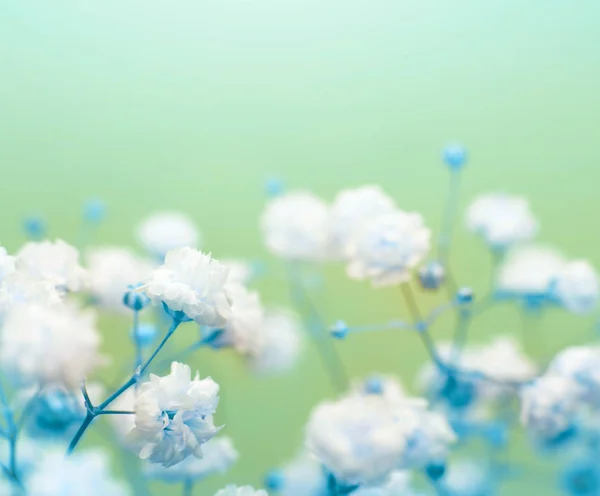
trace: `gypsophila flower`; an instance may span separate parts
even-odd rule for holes
[[[11,274],[15,271],[15,257],[8,255],[7,251],[4,247],[0,246],[0,285],[6,277]]]
[[[106,454],[100,451],[89,451],[66,458],[62,450],[50,450],[45,453],[27,480],[26,485],[26,491],[29,496],[116,496],[128,496],[130,492],[125,485],[113,478],[109,471],[109,460]]]
[[[129,286],[137,284],[148,278],[153,268],[150,262],[139,257],[129,249],[120,247],[100,247],[89,250],[86,254],[87,264],[89,272],[89,284],[90,292],[100,306],[116,311],[127,312],[127,308],[123,303],[123,297]]]
[[[0,317],[5,316],[10,310],[16,306],[26,304],[39,304],[45,306],[50,306],[59,304],[63,302],[63,294],[58,291],[53,283],[46,281],[32,278],[31,275],[21,271],[15,271],[5,277],[0,286]]]
[[[389,197],[377,186],[363,186],[355,189],[347,189],[342,191],[335,197],[330,210],[330,227],[334,252],[338,257],[343,257],[347,254],[348,246],[355,232],[371,219],[380,215],[393,212],[396,207],[394,201]]]
[[[148,282],[142,288],[151,299],[156,302],[161,302],[174,312],[182,312],[190,319],[201,325],[218,327],[223,326],[231,315],[231,307],[225,289],[228,273],[226,268],[208,254],[204,254],[194,249],[185,247],[167,253],[163,265],[153,271]]]
[[[264,309],[261,303],[258,293],[249,291],[244,287],[239,285],[235,287],[230,286],[228,292],[231,302],[231,313],[223,329],[223,333],[220,339],[221,345],[226,345],[233,346],[239,353],[251,355],[257,354],[262,345],[263,340],[262,329],[264,322]]]
[[[296,315],[283,309],[267,310],[260,331],[262,337],[260,345],[254,354],[250,355],[250,362],[254,370],[263,373],[274,373],[287,371],[295,365],[301,353],[303,344],[301,323]]]
[[[256,490],[251,486],[246,486],[240,487],[232,485],[228,485],[227,487],[218,491],[214,496],[268,496],[267,492],[263,490]]]
[[[567,348],[556,355],[552,361],[548,368],[548,372],[552,374],[561,376],[572,380],[580,386],[580,391],[584,400],[594,406],[600,406],[600,348],[595,346],[576,346]]]
[[[278,486],[276,489],[277,494],[281,496],[327,496],[327,478],[322,466],[313,455],[304,451],[299,454],[290,462],[285,465],[278,473]]]
[[[204,444],[202,449],[203,453],[203,458],[189,457],[173,466],[166,468],[156,464],[148,464],[146,468],[145,472],[148,477],[162,480],[169,483],[180,483],[186,481],[197,481],[205,478],[213,474],[224,474],[237,460],[239,456],[230,437],[218,437],[212,439]]]
[[[135,404],[135,428],[128,434],[128,439],[139,448],[139,455],[143,459],[169,467],[181,462],[190,455],[202,458],[202,445],[211,439],[219,431],[214,425],[212,416],[215,412],[218,402],[219,387],[210,377],[200,380],[198,374],[192,381],[190,368],[184,364],[173,362],[170,375],[160,377],[150,374],[150,381],[142,384],[138,389]]]
[[[443,479],[443,488],[449,494],[460,496],[485,496],[491,493],[492,489],[490,478],[484,467],[480,464],[470,460],[462,460],[450,464],[448,470]]]
[[[417,496],[412,486],[411,472],[407,471],[403,471],[397,470],[392,472],[386,481],[382,484],[374,487],[372,486],[363,486],[359,488],[351,493],[354,496]]]
[[[24,245],[17,254],[15,264],[17,270],[26,273],[33,279],[51,283],[59,289],[73,292],[81,290],[85,286],[87,273],[79,264],[79,253],[77,249],[60,239],[55,241],[29,242]]]
[[[536,436],[545,439],[552,439],[562,434],[571,427],[575,416],[580,405],[581,392],[580,387],[574,380],[557,375],[551,374],[540,377],[521,391],[521,423]]]
[[[193,222],[188,216],[183,213],[174,211],[166,211],[153,214],[144,220],[138,228],[137,233],[138,240],[148,253],[156,257],[160,260],[170,251],[185,247],[198,248],[200,241],[200,234]]]
[[[567,263],[558,273],[554,282],[553,289],[554,294],[563,305],[571,312],[582,314],[588,313],[592,311],[596,308],[598,301],[600,289],[600,285],[598,274],[594,268],[589,262],[582,260],[578,260]]]
[[[415,213],[407,213],[399,210],[392,213],[385,214],[371,219],[362,226],[354,235],[348,246],[348,257],[347,274],[352,278],[361,280],[369,279],[374,287],[394,285],[406,281],[410,278],[410,270],[416,266],[428,253],[430,246],[431,231],[423,225],[422,217]]]
[[[328,257],[330,253],[329,210],[327,204],[311,193],[301,191],[288,193],[276,197],[269,202],[261,217],[261,225],[266,246],[271,253],[282,258],[292,260],[322,260]]]
[[[497,287],[500,291],[511,294],[526,296],[543,296],[547,295],[554,280],[563,268],[566,262],[563,256],[553,248],[534,245],[529,245],[516,248],[510,252],[506,260],[499,269],[497,280]]]
[[[247,285],[254,274],[254,269],[250,262],[236,259],[221,259],[220,261],[228,270],[228,274],[227,283],[234,285]]]
[[[96,319],[92,310],[81,310],[72,305],[61,303],[53,305],[25,304],[17,305],[6,314],[3,327],[0,332],[0,361],[2,369],[18,383],[46,385],[58,384],[73,389],[78,387],[87,374],[102,362],[99,353],[100,337],[96,329]]]
[[[375,484],[384,480],[398,464],[407,444],[407,436],[414,427],[415,417],[402,418],[397,408],[380,396],[350,396],[334,402],[324,402],[317,406],[311,414],[306,430],[306,445],[309,450],[335,477],[340,482],[348,485],[361,484]]]
[[[528,201],[524,198],[503,194],[485,194],[477,198],[468,208],[466,221],[468,229],[481,235],[490,247],[496,249],[504,249],[518,242],[529,240],[533,238],[537,232],[538,228],[537,222],[530,210]]]

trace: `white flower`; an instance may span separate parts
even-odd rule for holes
[[[481,496],[489,493],[491,482],[486,471],[482,465],[475,462],[467,460],[450,463],[447,471],[444,475],[443,482],[443,486],[445,490],[449,494],[460,496]]]
[[[42,456],[36,468],[25,483],[28,496],[79,496],[83,495],[90,496],[126,496],[130,494],[126,486],[113,478],[109,470],[109,460],[107,455],[100,451],[90,451],[76,454],[65,458],[64,451],[56,449],[47,452]]]
[[[268,496],[267,492],[263,490],[256,490],[251,486],[246,486],[240,487],[232,485],[228,485],[227,487],[218,491],[214,496]]]
[[[167,253],[163,265],[153,271],[149,281],[143,288],[148,296],[153,300],[162,302],[171,310],[177,312],[183,312],[186,316],[199,324],[217,327],[223,326],[231,315],[231,308],[225,290],[225,286],[227,279],[227,269],[209,255],[190,248],[184,247]]]
[[[600,348],[589,346],[576,346],[567,348],[559,353],[553,360],[549,366],[548,372],[553,374],[562,376],[572,380],[578,384],[583,398],[594,406],[600,406]]]
[[[346,255],[348,245],[355,231],[371,219],[380,215],[393,212],[396,207],[394,201],[377,186],[364,186],[354,189],[347,189],[340,192],[333,201],[330,212],[330,221],[333,249],[337,255],[342,257]]]
[[[517,248],[509,254],[507,259],[499,269],[497,284],[498,289],[509,293],[523,295],[542,295],[547,294],[553,281],[564,266],[566,261],[562,255],[552,248],[543,246],[531,245]]]
[[[239,456],[230,437],[217,437],[205,443],[202,448],[203,454],[203,458],[189,457],[173,466],[166,468],[156,464],[148,464],[145,471],[146,475],[152,478],[160,479],[172,483],[177,483],[190,480],[197,481],[205,478],[213,474],[221,474],[226,472],[237,460]]]
[[[431,463],[443,462],[447,457],[451,446],[458,439],[445,417],[437,412],[429,411],[423,406],[416,405],[404,409],[403,421],[413,426],[408,437],[408,442],[400,463],[400,468],[423,468]],[[413,416],[410,421],[406,420],[408,416]]]
[[[9,275],[15,271],[15,257],[8,255],[7,251],[4,247],[0,246],[0,284],[2,284],[3,280]]]
[[[361,280],[370,279],[374,287],[393,285],[407,281],[410,276],[410,270],[418,264],[426,255],[429,250],[431,233],[423,224],[422,216],[415,213],[407,213],[399,210],[392,213],[382,215],[369,220],[355,234],[348,246],[348,259],[347,272],[350,277]]]
[[[306,445],[309,450],[336,478],[339,482],[350,485],[359,484],[375,484],[385,479],[398,464],[406,446],[408,433],[414,429],[415,417],[404,418],[395,407],[380,396],[350,396],[334,402],[323,402],[312,411],[306,430]]]
[[[86,272],[79,264],[79,253],[77,249],[61,240],[54,241],[28,242],[17,253],[15,264],[17,270],[28,274],[33,279],[49,282],[58,288],[74,292],[82,289],[86,280]]]
[[[323,260],[329,255],[330,247],[329,220],[329,210],[327,204],[311,193],[301,191],[288,193],[274,198],[270,201],[262,215],[261,224],[265,243],[269,251],[275,255],[285,259],[298,260]]]
[[[480,234],[491,248],[505,248],[518,242],[529,240],[534,237],[538,229],[537,221],[531,212],[527,200],[523,198],[504,194],[487,194],[479,197],[470,205],[467,211],[467,227],[472,231]]]
[[[119,311],[129,311],[123,303],[123,298],[128,286],[137,284],[148,278],[153,268],[150,262],[139,257],[129,249],[120,247],[101,247],[90,250],[86,255],[89,274],[89,281],[90,291],[98,304],[109,309]]]
[[[302,452],[290,462],[283,467],[280,473],[282,477],[282,487],[277,489],[280,496],[318,496],[327,494],[327,481],[323,468],[316,458],[309,453]]]
[[[297,316],[283,309],[267,311],[260,330],[262,338],[260,345],[254,354],[249,357],[252,365],[255,370],[266,373],[287,371],[293,367],[297,361],[301,351],[303,342],[301,324]]]
[[[168,251],[186,247],[190,247],[197,248],[200,241],[200,234],[193,222],[188,216],[180,212],[165,211],[153,214],[144,220],[140,225],[137,231],[137,236],[142,246],[151,254],[162,259]]]
[[[243,260],[235,259],[221,259],[220,261],[228,270],[228,278],[227,280],[228,284],[237,285],[246,285],[252,278],[254,274],[254,270],[251,263]]]
[[[520,419],[522,424],[537,436],[547,439],[552,439],[569,429],[580,405],[581,392],[577,383],[567,377],[552,374],[542,376],[523,389],[521,395],[521,412]]]
[[[210,378],[200,380],[198,375],[192,381],[190,368],[184,364],[173,362],[170,375],[161,377],[151,374],[149,382],[144,383],[139,387],[135,403],[135,426],[129,435],[131,442],[138,446],[140,458],[169,467],[182,461],[190,455],[202,457],[202,445],[214,437],[218,430],[214,425],[212,416],[217,409],[219,386]]]
[[[53,305],[61,303],[63,294],[58,291],[53,283],[46,281],[33,278],[27,273],[20,271],[15,271],[4,278],[0,285],[0,316],[3,316],[16,305],[20,305],[28,303],[35,303],[46,306]]]
[[[0,362],[4,370],[13,375],[21,382],[27,384],[37,383],[41,385],[52,384],[63,384],[71,388],[77,388],[88,373],[102,362],[98,354],[100,337],[96,329],[96,320],[93,312],[80,310],[71,305],[61,304],[46,306],[35,304],[22,304],[14,307],[6,316],[0,336]]]
[[[363,486],[359,488],[351,493],[354,496],[408,496],[417,495],[412,488],[411,472],[407,471],[395,470],[383,484],[376,486]]]
[[[233,346],[239,352],[243,354],[257,354],[263,343],[262,329],[264,321],[264,309],[261,303],[258,293],[249,291],[244,287],[239,285],[234,287],[229,286],[229,295],[231,302],[231,313],[223,329],[223,334],[219,340],[223,345]]]
[[[598,278],[598,274],[594,268],[589,262],[582,260],[568,262],[556,276],[556,280],[553,289],[560,302],[570,311],[581,314],[589,313],[596,308],[598,300],[600,288],[600,283]]]

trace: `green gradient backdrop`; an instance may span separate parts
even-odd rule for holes
[[[587,256],[600,265],[598,217],[600,169],[600,4],[591,0],[413,0],[350,1],[330,0],[144,0],[51,1],[5,0],[0,3],[0,205],[2,216],[0,241],[12,250],[22,241],[19,220],[29,212],[43,212],[51,224],[51,234],[76,239],[82,203],[89,197],[104,198],[111,214],[99,234],[104,243],[133,243],[133,225],[148,212],[166,207],[187,210],[205,233],[204,247],[219,255],[264,257],[256,221],[264,202],[262,185],[267,176],[277,174],[294,187],[308,187],[329,198],[342,187],[370,182],[382,184],[405,209],[419,209],[434,228],[440,221],[447,176],[439,162],[440,148],[454,138],[468,145],[472,158],[463,183],[463,204],[478,191],[496,189],[528,195],[543,224],[541,239],[558,243],[569,256]],[[202,372],[213,374],[224,386],[223,415],[243,457],[229,479],[256,483],[268,467],[293,454],[301,439],[303,424],[312,405],[332,392],[311,349],[298,370],[284,377],[255,382],[231,354],[201,353],[196,361]],[[424,355],[413,336],[386,334],[355,337],[337,346],[354,377],[376,369],[397,372],[409,386]],[[347,282],[339,266],[327,272],[328,296],[322,303],[328,320],[342,316],[352,323],[373,322],[406,313],[395,291],[372,291],[365,285]],[[489,272],[486,252],[458,228],[453,264],[461,283],[484,289]],[[565,343],[583,339],[587,322],[553,314],[544,319],[538,337],[529,343],[531,351],[544,357]],[[497,332],[519,332],[521,323],[513,311],[499,310],[481,318],[474,330],[475,340]],[[105,319],[106,350],[125,357],[129,350],[125,321]],[[279,272],[261,287],[266,302],[285,302]],[[548,494],[532,482],[511,488],[506,494]],[[197,495],[210,495],[223,478],[199,486]],[[516,445],[511,456],[526,457],[528,452]],[[440,325],[435,335],[447,335],[447,325]],[[423,298],[422,306],[435,304],[435,298]]]

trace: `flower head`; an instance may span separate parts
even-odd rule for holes
[[[53,241],[28,242],[18,251],[15,263],[17,270],[28,274],[32,279],[49,282],[61,290],[78,291],[84,287],[87,275],[85,270],[79,265],[79,253],[77,249],[62,240]]]
[[[8,275],[12,274],[15,270],[15,257],[8,255],[7,251],[4,247],[0,246],[0,285],[2,282]]]
[[[329,213],[328,207],[321,199],[310,193],[301,191],[288,193],[275,197],[270,201],[262,215],[261,224],[266,247],[275,255],[285,259],[296,260],[322,260],[328,257],[330,252]]]
[[[394,201],[389,197],[377,186],[363,186],[358,188],[343,190],[336,196],[330,210],[330,220],[333,249],[338,256],[343,257],[347,254],[348,245],[354,234],[363,224],[371,219],[380,215],[393,212],[396,207]]]
[[[556,276],[554,283],[553,290],[554,294],[563,305],[570,311],[575,313],[584,314],[592,312],[597,306],[600,290],[600,283],[597,272],[589,262],[582,260],[577,260],[565,264]]]
[[[548,372],[557,375],[567,378],[578,384],[582,399],[594,406],[600,406],[600,348],[589,346],[575,346],[567,348],[559,353],[552,361],[548,368]]]
[[[81,310],[72,305],[61,303],[55,305],[23,304],[15,306],[6,316],[0,335],[0,362],[4,370],[20,383],[46,385],[54,384],[63,385],[72,389],[78,388],[88,373],[101,363],[99,353],[100,337],[96,329],[96,319],[93,312]]]
[[[355,234],[349,245],[347,272],[350,277],[361,280],[370,279],[374,287],[392,285],[407,281],[410,276],[410,270],[418,264],[426,255],[430,247],[431,231],[424,226],[422,217],[418,214],[405,212],[398,210],[371,219],[362,226]]]
[[[155,302],[161,302],[173,312],[182,312],[185,316],[201,325],[205,325],[217,327],[223,326],[231,315],[231,307],[226,292],[225,285],[227,281],[227,269],[208,254],[204,254],[194,249],[185,247],[168,252],[163,265],[154,270],[148,282],[143,288],[147,295]]]
[[[153,214],[144,220],[137,229],[137,236],[142,246],[146,249],[148,253],[156,257],[160,260],[170,251],[185,247],[198,247],[200,240],[200,234],[193,222],[188,216],[180,212],[165,211]]]
[[[66,459],[62,450],[50,450],[44,454],[34,470],[26,481],[27,494],[33,496],[80,496],[84,494],[88,496],[128,496],[130,492],[125,485],[113,478],[109,471],[109,460],[106,454],[100,451],[90,451],[76,454]]]
[[[266,485],[267,489],[272,489],[282,496],[325,496],[328,494],[327,487],[327,478],[323,468],[316,458],[309,453],[302,451],[291,461],[285,465],[279,470],[272,473],[267,479]]]
[[[89,272],[90,292],[100,306],[117,311],[126,311],[127,309],[123,302],[124,295],[130,285],[135,285],[148,278],[153,268],[149,262],[137,256],[130,249],[118,247],[102,247],[90,250],[87,254],[87,264]]]
[[[239,455],[235,448],[232,441],[229,437],[217,437],[205,443],[202,448],[203,454],[203,458],[189,457],[173,466],[166,468],[156,464],[148,464],[145,471],[147,476],[167,482],[174,483],[179,483],[185,481],[197,481],[205,478],[213,474],[221,474],[226,472],[237,460]]]
[[[479,197],[470,205],[467,211],[467,225],[470,230],[481,235],[489,246],[496,249],[503,249],[519,242],[532,239],[537,232],[538,227],[537,222],[530,210],[527,200],[523,198],[504,194],[487,194]]]
[[[202,445],[211,439],[218,431],[213,422],[213,415],[217,408],[219,387],[211,378],[200,380],[197,375],[192,381],[190,368],[184,364],[173,362],[170,375],[162,377],[151,375],[150,380],[139,387],[135,401],[135,426],[128,436],[130,441],[139,447],[139,455],[143,459],[169,467],[181,462],[190,455],[202,458]]]

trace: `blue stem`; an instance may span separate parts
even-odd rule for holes
[[[139,311],[135,310],[133,312],[133,331],[136,350],[136,354],[135,369],[141,366],[143,361],[142,351],[142,347],[140,343],[139,330]]]
[[[182,494],[184,496],[192,496],[193,492],[193,488],[194,484],[193,480],[189,479],[188,479],[184,481]]]
[[[460,187],[460,171],[452,169],[450,179],[450,185],[448,193],[440,235],[438,239],[438,256],[442,264],[446,267],[448,262],[452,233],[457,210]]]

